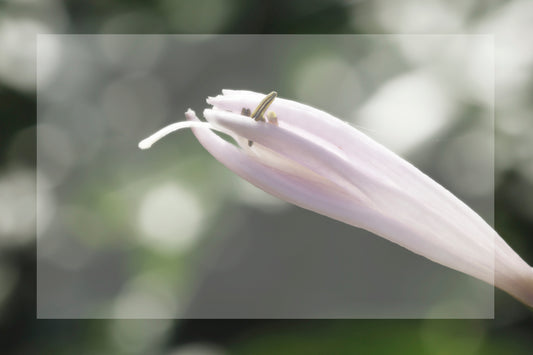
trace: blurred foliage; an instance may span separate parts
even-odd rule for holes
[[[533,10],[530,2],[522,0],[480,1],[409,0],[404,2],[331,0],[325,1],[196,0],[147,2],[139,0],[103,1],[8,0],[0,3],[0,179],[7,182],[11,176],[35,179],[35,131],[37,104],[35,89],[35,53],[28,49],[35,44],[35,33],[317,33],[497,33],[496,50],[501,59],[497,73],[496,140],[496,229],[531,264],[533,260],[533,183],[533,128],[530,99],[533,86],[533,48],[525,33],[532,33],[527,17]],[[507,295],[496,290],[496,312],[494,320],[239,320],[54,320],[36,319],[36,276],[34,235],[14,235],[0,235],[0,352],[4,354],[147,354],[268,354],[351,353],[492,354],[529,354],[533,345],[533,313]],[[100,216],[77,215],[87,219],[87,225],[111,231],[127,211],[120,208],[133,204],[118,191],[135,171],[123,171],[124,177],[112,182],[116,195],[93,189],[77,192],[77,197],[102,207]],[[167,280],[174,278],[177,284],[189,282],[186,270],[180,276],[177,269],[183,258],[195,259],[196,255],[165,255],[146,247],[138,247],[133,262]],[[165,167],[166,159],[154,159],[146,169],[182,179],[189,184],[214,176],[230,179],[222,169],[211,166],[205,172],[205,160],[194,155],[202,150],[197,148],[183,166]],[[288,52],[286,78],[298,68],[299,58],[307,53]],[[225,195],[215,184],[204,181],[199,184],[207,187],[204,199],[211,194]],[[88,230],[80,234],[82,242],[97,245],[101,242]],[[167,157],[175,151],[176,146],[169,143],[154,154]],[[378,60],[389,60],[401,66],[388,52]],[[287,79],[286,90],[296,96],[296,90]],[[184,138],[183,147],[193,147],[192,138]],[[323,43],[308,47],[309,51],[320,50]],[[370,77],[388,76],[384,73],[364,73]],[[318,64],[338,65],[326,59]],[[133,184],[125,188],[135,190],[140,186]],[[109,169],[113,168],[113,157],[109,157]],[[126,270],[136,265],[119,265]],[[4,200],[4,205],[17,202]],[[142,279],[137,281],[142,289]]]

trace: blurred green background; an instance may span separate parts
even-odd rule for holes
[[[529,1],[353,1],[183,1],[157,1],[149,4],[139,1],[113,1],[70,2],[19,0],[0,3],[0,115],[1,119],[0,224],[0,351],[5,354],[119,353],[129,354],[324,353],[459,353],[472,354],[531,353],[533,322],[531,310],[496,290],[495,320],[165,320],[36,320],[35,179],[36,171],[36,86],[35,33],[125,34],[130,33],[428,33],[495,33],[496,73],[495,221],[497,230],[530,265],[533,259],[532,223],[533,207],[533,124],[531,109],[533,47],[527,37],[533,26],[529,19],[533,6]],[[223,191],[237,179],[201,150],[189,133],[161,144],[149,166],[143,165],[143,174],[157,181],[159,188],[145,195],[148,207],[168,204],[163,195],[208,207],[215,217],[218,206],[227,204],[238,211],[226,235],[255,230],[251,222],[263,223],[280,211],[297,217],[299,212],[240,185]],[[383,61],[382,67],[391,69],[377,73],[360,71],[347,71],[344,62],[328,57],[312,63],[305,62],[306,52],[283,62],[288,66],[276,68],[287,81],[282,87],[275,87],[286,96],[314,104],[364,127],[378,129],[356,107],[372,113],[387,99],[384,82],[399,90],[414,83],[396,73],[409,73],[415,64],[439,62],[428,53],[420,53],[415,47],[394,52],[380,51],[367,61]],[[175,241],[164,231],[154,230],[149,217],[144,235],[156,238],[140,239],[134,265],[124,265],[152,271],[119,287],[133,295],[122,307],[151,301],[132,291],[159,284],[163,300],[172,300],[173,291],[168,282],[188,282],[186,273],[176,281],[176,266],[185,258],[195,258],[196,253],[176,253]],[[141,179],[141,184],[123,185],[140,171],[126,170],[108,177],[116,193],[97,195],[94,190],[78,191],[81,197],[101,207],[100,216],[88,215],[82,210],[68,209],[68,219],[87,226],[77,237],[92,247],[108,244],[99,235],[124,219],[124,207],[136,204],[124,198],[155,182]],[[122,128],[120,139],[128,140],[163,123],[174,121],[176,109],[183,103],[199,111],[204,97],[181,97],[170,112],[159,112],[161,96],[174,103],[176,93],[186,93],[186,87],[160,88],[157,83],[134,77],[111,88],[105,93],[120,102],[124,88],[141,87],[133,96],[157,98],[146,103],[145,109],[152,114],[150,126],[140,119],[128,128],[126,117],[142,117],[138,112],[110,105],[106,114],[116,117],[116,128]],[[414,159],[438,159],[442,141],[447,142],[449,125],[431,129],[415,146],[405,145],[412,140],[391,140],[395,150]],[[473,88],[459,88],[459,100],[444,103],[429,94],[441,112],[451,104],[450,116],[476,118],[485,105]],[[182,177],[191,188],[201,186],[207,201],[196,201],[174,185],[165,185],[162,176]],[[154,59],[135,56],[126,49],[110,59],[119,65],[146,66]],[[175,85],[193,86],[207,95],[214,95],[213,88],[202,89],[201,73],[189,73],[188,81],[176,80]],[[59,183],[68,166],[55,165],[50,183]],[[331,100],[344,92],[361,94],[347,106],[347,99]],[[80,142],[84,159],[90,160],[90,140]],[[176,147],[189,150],[176,165]],[[239,78],[228,77],[229,88],[239,88]],[[69,144],[62,148],[62,162],[69,161]],[[218,241],[202,238],[194,250]],[[320,82],[310,80],[306,70],[323,77]],[[116,160],[111,155],[106,169],[114,169]],[[191,214],[191,223],[205,223],[197,215]],[[76,264],[80,255],[73,255],[68,267]],[[484,194],[467,187],[465,194]],[[425,158],[411,152],[424,149]],[[61,137],[57,131],[49,130],[49,135]],[[65,96],[73,88],[61,88]],[[46,206],[54,206],[52,195]],[[334,87],[340,80],[346,87]],[[197,172],[183,177],[183,171]],[[296,229],[283,222],[288,231]],[[90,76],[78,80],[90,82]]]

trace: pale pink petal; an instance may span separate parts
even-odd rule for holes
[[[430,259],[444,264],[445,260],[454,259],[454,265],[446,265],[457,269],[459,264],[471,274],[486,281],[493,279],[493,249],[490,237],[485,245],[479,245],[478,240],[475,236],[469,237],[460,226],[450,222],[447,217],[433,211],[429,211],[415,199],[401,189],[387,181],[368,174],[368,170],[352,164],[337,151],[325,149],[323,145],[285,128],[251,120],[246,117],[224,111],[205,110],[204,115],[212,125],[232,131],[241,136],[264,145],[297,164],[301,164],[355,196],[352,202],[405,226],[411,228],[411,235],[407,236],[396,233],[388,234],[378,233],[384,237]],[[352,215],[349,224],[369,229],[365,219],[366,215]],[[456,251],[457,240],[461,240],[460,254]],[[375,231],[382,226],[373,226],[372,230]]]
[[[348,191],[356,197],[351,203],[365,206],[366,210],[360,209],[344,222],[367,229],[430,259],[454,269],[461,271],[505,289],[516,297],[531,303],[533,298],[532,281],[533,269],[518,256],[493,229],[474,212],[449,192],[417,169],[380,145],[373,143],[369,153],[367,142],[369,138],[360,139],[358,156],[369,154],[374,158],[373,164],[366,164],[361,159],[355,160],[342,149],[324,141],[324,136],[316,137],[303,129],[282,124],[285,117],[278,111],[279,127],[261,122],[257,122],[231,112],[206,110],[204,114],[212,124],[234,131],[239,135],[272,149],[295,163],[303,165]],[[344,126],[339,135],[350,135],[354,127]],[[393,167],[390,171],[378,168],[388,166]],[[367,223],[370,214],[374,214],[371,223]],[[395,224],[393,229],[387,229],[393,220]],[[360,138],[359,134],[352,134],[352,139]],[[498,266],[495,277],[494,271],[495,261]],[[518,283],[516,278],[530,281]],[[400,232],[400,225],[404,227],[405,233]],[[254,95],[245,95],[244,101]],[[301,115],[308,119],[306,115],[302,110]]]

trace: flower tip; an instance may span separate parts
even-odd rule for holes
[[[185,112],[185,116],[187,120],[198,120],[197,115],[196,117],[195,111],[190,108]]]

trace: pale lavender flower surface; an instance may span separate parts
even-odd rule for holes
[[[223,94],[206,100],[213,108],[204,110],[206,122],[200,121],[191,109],[186,112],[187,121],[171,124],[140,143],[138,147],[145,149],[170,132],[184,128],[192,128],[199,142],[220,162],[250,183],[283,200],[354,226],[368,230],[435,262],[477,278],[502,289],[533,308],[533,269],[514,252],[489,224],[450,192],[405,160],[340,119],[320,110],[294,101],[278,98],[273,101],[267,112],[275,112],[278,121],[255,120],[242,114],[243,109],[254,110],[266,95],[240,90],[223,90]],[[232,144],[215,134],[213,130],[222,132],[232,137],[238,144]]]

